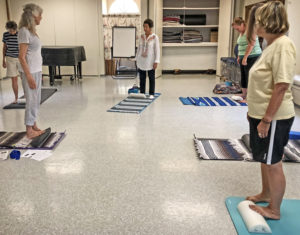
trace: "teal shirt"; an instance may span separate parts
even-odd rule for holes
[[[239,36],[237,41],[238,47],[238,54],[240,58],[244,57],[245,53],[246,53],[246,49],[248,45],[248,43],[247,38],[245,32],[244,34]],[[248,57],[254,57],[259,56],[262,52],[262,51],[259,44],[258,38],[256,35],[256,39],[255,44],[251,52]]]

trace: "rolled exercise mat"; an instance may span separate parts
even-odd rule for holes
[[[238,210],[247,228],[250,233],[272,233],[272,232],[269,226],[263,216],[253,210],[248,206],[251,205],[255,205],[252,201],[246,200],[244,200],[238,204]]]
[[[31,142],[31,146],[35,148],[39,148],[40,147],[46,142],[49,137],[51,133],[51,128],[47,128],[44,133],[39,136],[35,137]]]
[[[206,25],[206,15],[202,14],[203,15],[181,15],[180,18],[180,24],[191,25]]]
[[[137,93],[139,94],[135,93],[130,93],[128,97],[135,98],[147,98],[145,94]]]

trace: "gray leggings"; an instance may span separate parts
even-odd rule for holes
[[[42,76],[42,72],[39,72],[31,74],[34,79],[35,79],[37,89],[31,89],[29,86],[25,73],[21,73],[22,83],[25,97],[26,101],[25,118],[25,125],[28,126],[33,126],[37,118],[38,112],[40,106],[41,96],[41,88]]]

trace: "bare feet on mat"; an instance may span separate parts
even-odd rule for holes
[[[41,135],[42,133],[42,131],[38,131],[30,130],[32,131],[27,131],[26,136],[28,137],[26,138],[32,139],[36,137]]]
[[[242,103],[247,103],[247,101],[248,100],[244,99],[238,102]]]
[[[280,220],[280,211],[276,211],[272,209],[268,206],[269,207],[263,207],[256,205],[249,205],[250,208],[258,213],[264,217],[268,219],[279,220]]]
[[[35,131],[41,131],[41,129],[39,129],[36,125],[31,128]]]
[[[251,201],[255,203],[262,202],[268,202],[268,203],[270,202],[270,198],[268,196],[262,195],[261,193],[253,196],[250,196],[246,197],[246,201],[247,200]]]

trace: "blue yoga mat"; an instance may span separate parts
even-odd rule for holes
[[[272,231],[272,235],[300,235],[300,200],[284,199],[281,206],[281,220],[266,220]],[[228,197],[225,202],[228,210],[237,232],[240,235],[265,235],[267,234],[253,233],[249,233],[245,224],[237,208],[238,204],[246,198],[240,197]],[[265,203],[257,203],[260,205],[268,205]]]
[[[204,106],[247,106],[247,103],[245,103],[237,102],[228,97],[179,97],[179,100],[185,105]]]

